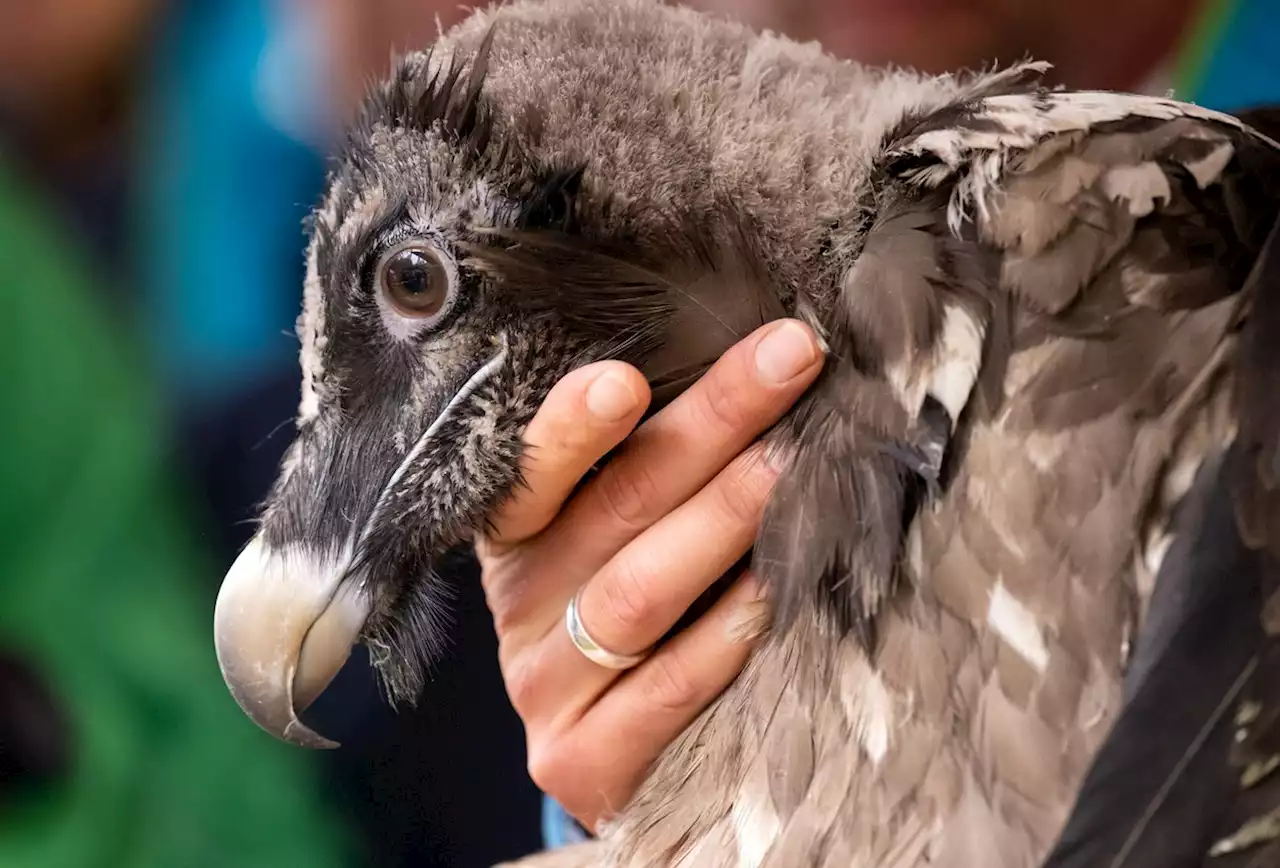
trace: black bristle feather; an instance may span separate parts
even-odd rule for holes
[[[492,157],[493,117],[483,93],[496,28],[491,25],[470,60],[469,72],[464,79],[467,59],[453,55],[447,65],[439,64],[427,75],[435,59],[434,49],[400,58],[387,78],[369,91],[349,129],[345,146],[338,160],[352,163],[358,171],[361,161],[371,159],[367,152],[368,142],[378,126],[423,132],[439,128],[465,154],[475,159]]]

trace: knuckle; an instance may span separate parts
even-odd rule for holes
[[[495,603],[490,605],[494,628],[494,631],[500,642],[506,637],[517,631],[523,620],[517,606],[504,603]]]
[[[758,522],[774,482],[774,475],[770,473],[757,450],[752,449],[734,461],[723,485],[719,486],[719,498],[721,509],[733,523],[745,524]]]
[[[489,595],[485,600],[491,616],[495,634],[500,644],[508,643],[515,647],[520,647],[539,637],[543,627],[539,607],[545,605],[545,599],[524,591],[532,584],[523,582],[497,594]]]
[[[701,694],[698,682],[689,664],[680,654],[670,651],[652,657],[647,667],[642,684],[642,694],[646,704],[668,712],[685,712],[698,704]]]
[[[537,752],[530,749],[527,764],[527,771],[530,778],[539,790],[552,798],[572,816],[579,817],[590,816],[595,813],[589,806],[600,798],[598,792],[588,785],[589,776],[580,768],[581,762],[564,748],[556,747]]]
[[[727,372],[715,371],[703,380],[702,399],[699,404],[706,423],[720,430],[735,431],[747,426],[751,420],[750,408],[742,398],[752,393],[748,387],[731,383]]]
[[[604,576],[601,586],[607,617],[614,622],[618,631],[625,634],[637,633],[643,630],[652,615],[652,603],[646,591],[646,583],[632,562],[623,559],[617,567]]]
[[[637,462],[624,472],[603,473],[598,481],[604,508],[614,519],[630,531],[643,529],[652,504],[658,501],[658,484],[652,468],[644,462]]]
[[[558,466],[568,463],[593,444],[596,437],[593,427],[583,424],[579,415],[556,407],[554,412],[548,414],[545,423],[545,428],[536,442],[536,448],[528,451],[529,460],[552,466]]]
[[[527,620],[527,605],[522,594],[510,593],[495,593],[491,592],[486,594],[486,603],[490,611],[496,635],[500,641],[518,631],[520,627]]]
[[[531,666],[527,660],[517,658],[504,669],[504,683],[512,706],[522,718],[526,716],[540,690],[538,671],[535,666]],[[525,720],[526,727],[530,721]]]
[[[567,787],[571,782],[572,770],[564,760],[564,752],[555,741],[548,741],[532,738],[528,738],[526,768],[530,777],[539,790],[562,802],[567,792]]]

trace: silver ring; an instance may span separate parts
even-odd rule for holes
[[[573,644],[586,658],[603,667],[614,670],[624,670],[632,668],[644,660],[649,654],[648,650],[632,655],[617,654],[604,648],[590,636],[581,620],[578,607],[582,588],[571,600],[566,610],[565,621],[566,629]]]

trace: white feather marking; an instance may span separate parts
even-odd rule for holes
[[[1188,162],[1184,165],[1196,180],[1199,187],[1203,189],[1218,180],[1235,153],[1234,145],[1229,141],[1223,141],[1201,160]]]
[[[899,401],[912,415],[920,412],[926,394],[932,395],[946,408],[954,428],[967,402],[981,366],[984,332],[984,327],[959,305],[947,305],[944,311],[943,323],[937,347],[928,365],[923,369],[918,358],[909,356],[887,366],[885,376]]]
[[[923,538],[918,521],[913,521],[909,528],[905,546],[907,558],[907,565],[915,577],[923,577],[925,573],[925,568]]]
[[[304,306],[297,325],[300,348],[299,360],[302,372],[301,396],[297,422],[300,426],[309,422],[318,415],[320,402],[318,384],[323,374],[323,354],[326,339],[324,335],[325,324],[323,292],[316,261],[317,254],[313,244],[308,253],[304,291]]]
[[[1037,430],[1031,430],[1024,436],[1023,453],[1035,468],[1042,471],[1048,471],[1057,468],[1070,442],[1070,438],[1059,432],[1048,432]]]
[[[946,408],[954,425],[959,419],[969,398],[981,364],[984,334],[984,327],[959,305],[950,305],[945,308],[938,361],[932,373],[928,392]]]
[[[1187,117],[1221,124],[1238,129],[1248,129],[1240,120],[1229,115],[1172,99],[1107,92],[1079,92],[1044,95],[1013,94],[983,98],[976,116],[987,122],[979,128],[970,127],[935,129],[922,134],[897,150],[896,154],[930,154],[951,170],[943,173],[931,167],[914,171],[908,180],[926,187],[938,187],[956,172],[964,172],[956,184],[947,211],[948,228],[958,236],[971,206],[982,220],[986,218],[990,198],[996,194],[1006,155],[1034,148],[1049,137],[1064,133],[1087,131],[1100,124],[1133,116],[1160,119]],[[1220,172],[1229,156],[1215,152],[1195,166],[1196,180]],[[1280,149],[1280,144],[1255,130],[1249,130],[1258,140]]]
[[[1033,613],[1007,591],[1002,581],[998,581],[991,595],[987,618],[988,625],[1017,653],[1022,657],[1038,672],[1043,673],[1047,668],[1049,661],[1049,652],[1040,627]]]
[[[888,751],[893,717],[893,701],[879,673],[875,672],[864,687],[862,700],[859,706],[863,713],[855,722],[855,729],[860,743],[870,759],[877,765],[883,760]]]
[[[1105,195],[1114,200],[1123,199],[1128,201],[1131,215],[1139,218],[1154,212],[1156,200],[1170,201],[1172,194],[1168,178],[1164,171],[1154,162],[1145,162],[1135,165],[1117,166],[1106,172],[1102,179],[1102,189]]]
[[[926,381],[917,363],[917,357],[913,354],[908,354],[904,357],[886,365],[885,376],[895,396],[904,408],[913,415],[918,413],[922,405],[926,391]]]
[[[766,791],[762,792],[756,782],[749,780],[734,800],[731,811],[737,845],[738,861],[739,868],[758,868],[764,861],[781,829],[781,823]]]
[[[1161,496],[1166,503],[1173,504],[1177,503],[1189,492],[1202,465],[1204,457],[1202,453],[1197,453],[1182,458],[1174,463],[1168,470],[1161,481]]]
[[[861,659],[851,667],[842,684],[843,703],[858,742],[872,763],[878,765],[887,754],[890,746],[894,719],[894,700],[879,674],[870,668],[865,659]]]
[[[1143,554],[1144,566],[1153,580],[1158,574],[1166,555],[1174,540],[1174,535],[1165,528],[1152,533],[1145,545]]]
[[[326,329],[323,288],[318,271],[317,250],[314,238],[307,252],[303,307],[296,324],[296,330],[300,343],[300,364],[302,371],[301,395],[297,423],[300,427],[318,416],[320,403],[319,384],[323,374],[323,355],[326,342]],[[325,202],[316,217],[316,223],[332,230],[337,222],[337,203],[345,191],[345,183],[339,178],[334,181]]]
[[[915,138],[901,151],[916,154],[928,151],[955,169],[974,156],[973,151],[1000,151],[1029,148],[1039,143],[1044,137],[1058,133],[1089,129],[1097,125],[1133,116],[1157,119],[1171,119],[1184,116],[1220,123],[1239,129],[1244,125],[1236,118],[1187,103],[1148,96],[1086,91],[1045,95],[1014,94],[989,97],[982,100],[978,116],[989,122],[981,127],[934,129]]]

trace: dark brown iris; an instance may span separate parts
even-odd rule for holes
[[[382,264],[381,285],[387,299],[397,311],[406,316],[421,318],[435,316],[444,306],[448,297],[448,273],[436,254],[428,249],[409,247],[394,252]]]

